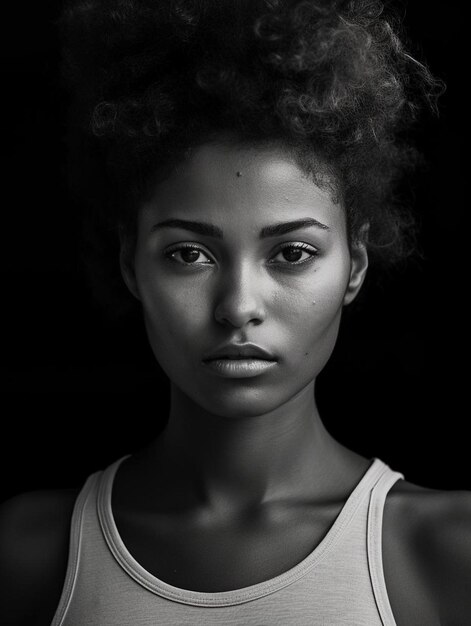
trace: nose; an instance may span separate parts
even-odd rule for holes
[[[266,316],[265,307],[263,303],[263,291],[261,283],[261,278],[257,277],[256,273],[246,266],[245,268],[241,268],[221,278],[221,285],[215,308],[215,319],[221,324],[240,328],[250,323],[257,325],[263,322]]]

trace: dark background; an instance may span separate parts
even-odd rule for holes
[[[3,388],[1,452],[2,498],[24,490],[79,486],[87,475],[135,449],[164,426],[168,409],[166,383],[154,361],[141,323],[113,325],[94,303],[79,260],[78,215],[66,183],[65,116],[67,99],[59,80],[59,47],[53,24],[61,4],[56,1],[7,4],[2,8],[1,113],[3,155],[1,263],[1,384]],[[318,402],[328,430],[347,446],[368,457],[378,456],[410,481],[438,489],[471,489],[466,395],[469,348],[464,335],[468,277],[464,221],[464,192],[468,179],[464,169],[464,25],[443,2],[421,3],[401,3],[414,53],[448,84],[440,103],[440,118],[427,117],[416,130],[416,139],[429,165],[412,180],[409,189],[422,224],[421,243],[426,259],[367,286],[369,302],[346,317],[335,354],[318,381]]]

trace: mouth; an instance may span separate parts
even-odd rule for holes
[[[252,343],[239,344],[231,343],[226,343],[207,355],[203,359],[203,365],[207,367],[208,371],[220,377],[229,378],[247,378],[257,376],[272,369],[277,366],[277,358],[268,350],[262,347]]]
[[[272,362],[277,360],[273,354],[260,346],[250,343],[244,344],[226,344],[218,348],[204,357],[202,362],[208,362],[218,360],[233,361],[256,360],[270,361]]]
[[[259,360],[274,361],[277,359],[270,359],[253,354],[245,356],[239,355],[231,356],[227,355],[216,357],[209,359],[203,359],[204,362],[215,360],[241,361],[246,360]]]
[[[277,366],[277,361],[256,357],[242,357],[222,357],[203,360],[203,364],[210,371],[218,376],[226,378],[247,378],[256,376],[268,371]]]

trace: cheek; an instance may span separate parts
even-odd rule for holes
[[[159,362],[167,356],[184,351],[191,352],[191,345],[203,325],[208,314],[206,302],[201,296],[200,290],[196,288],[195,282],[188,281],[184,286],[180,286],[176,294],[175,278],[169,277],[162,273],[158,274],[144,268],[137,275],[145,323],[151,346]]]
[[[337,338],[343,305],[344,297],[349,275],[349,267],[340,261],[335,264],[329,264],[314,274],[312,282],[308,283],[303,291],[298,290],[285,300],[285,317],[292,334],[293,353],[300,364],[305,363],[317,370],[323,367],[331,354]]]

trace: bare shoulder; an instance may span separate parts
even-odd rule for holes
[[[440,603],[440,611],[445,626],[463,626],[471,624],[471,491],[440,491],[435,495],[434,502],[430,502],[423,514],[422,526],[425,538],[422,548],[424,562],[428,568],[431,583]]]
[[[61,595],[67,567],[71,521],[74,505],[79,489],[68,490],[40,490],[20,494],[0,504],[0,587],[2,591],[0,602],[0,624],[18,626],[25,624],[33,626],[50,625]]]
[[[464,626],[471,623],[471,491],[430,489],[400,479],[393,485],[386,499],[384,511],[383,553],[385,578],[393,611],[399,625],[414,617],[416,624],[438,624],[442,626]],[[419,620],[419,615],[428,616],[423,622]]]

